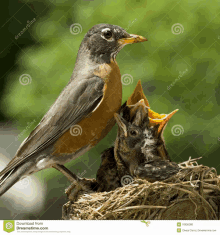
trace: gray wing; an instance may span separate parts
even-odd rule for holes
[[[1,176],[13,169],[17,166],[22,163],[28,158],[44,149],[54,142],[73,125],[75,125],[78,123],[96,108],[100,102],[104,94],[104,81],[99,77],[96,76],[88,79],[83,79],[80,81],[73,80],[66,86],[49,110],[42,119],[41,121],[22,144],[19,148],[15,156],[9,163],[4,170],[0,172],[0,176]]]

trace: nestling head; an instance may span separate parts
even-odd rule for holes
[[[165,160],[170,160],[167,152],[165,147],[165,143],[162,135],[164,128],[170,117],[169,115],[165,115],[164,119],[158,120],[149,118],[153,111],[145,104],[144,98],[134,105],[127,105],[123,111],[123,115],[115,114],[115,118],[118,126],[118,146],[117,155],[126,166],[126,168],[130,170],[130,174],[132,174],[136,168],[142,164],[146,163],[150,161],[158,159]]]

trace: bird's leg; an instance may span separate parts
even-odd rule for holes
[[[65,190],[65,192],[68,198],[72,201],[76,200],[78,196],[80,191],[87,192],[92,192],[97,190],[97,183],[95,179],[91,179],[81,178],[76,175],[64,166],[62,165],[56,164],[52,166],[62,173],[71,181],[71,185]]]
[[[70,201],[76,201],[81,192],[82,194],[87,193],[91,193],[97,191],[98,185],[96,179],[81,178],[80,180],[76,182],[72,182],[72,183],[65,191],[66,194]]]
[[[65,176],[68,177],[66,178],[72,182],[76,182],[80,180],[80,178],[76,175],[73,173],[63,165],[58,164],[54,164],[52,167],[59,171]]]

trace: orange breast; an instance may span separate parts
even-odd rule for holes
[[[71,127],[68,131],[57,140],[55,144],[55,150],[52,154],[64,154],[73,153],[85,146],[89,145],[94,146],[102,139],[103,139],[112,128],[115,124],[114,113],[118,111],[121,106],[122,96],[122,85],[121,80],[120,71],[116,62],[112,62],[109,64],[104,64],[100,66],[98,70],[93,73],[102,78],[105,82],[105,89],[103,98],[101,102],[97,108],[91,114],[76,125]]]

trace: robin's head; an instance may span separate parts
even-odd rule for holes
[[[89,54],[91,59],[98,63],[109,63],[112,61],[110,60],[115,60],[117,54],[125,45],[140,42],[147,41],[147,39],[141,36],[127,33],[124,29],[118,26],[109,24],[100,24],[93,26],[86,34],[84,38],[80,47],[79,54],[80,54],[85,51],[90,53]]]

